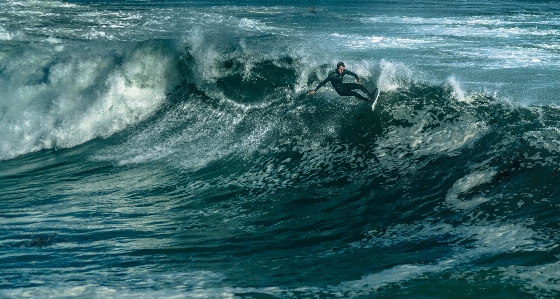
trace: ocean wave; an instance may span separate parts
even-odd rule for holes
[[[72,147],[99,137],[105,138],[144,119],[156,110],[165,100],[165,91],[173,75],[168,47],[157,42],[149,42],[119,53],[122,49],[107,52],[101,47],[86,47],[87,51],[68,45],[51,48],[47,51],[29,49],[22,55],[15,55],[3,62],[0,98],[1,115],[0,122],[5,129],[1,131],[0,159],[9,159],[27,153],[43,149]]]
[[[137,143],[119,159],[124,164],[169,157],[181,151],[181,147],[198,140],[198,145],[207,150],[202,156],[211,153],[210,147],[221,153],[244,152],[233,148],[251,149],[247,153],[260,150],[264,144],[279,144],[297,135],[316,142],[339,137],[341,131],[364,123],[376,128],[362,133],[376,137],[382,130],[385,138],[377,140],[376,153],[390,165],[397,165],[398,156],[388,155],[386,151],[419,157],[441,153],[454,154],[495,130],[491,123],[502,123],[501,116],[482,108],[497,109],[508,115],[524,109],[529,114],[540,115],[542,109],[524,108],[481,95],[467,93],[456,78],[452,77],[442,84],[428,81],[423,74],[401,63],[392,61],[350,61],[368,89],[379,87],[382,92],[381,111],[366,117],[367,105],[352,98],[340,98],[328,86],[313,98],[305,95],[333,68],[327,64],[320,64],[306,56],[277,53],[259,54],[242,39],[218,42],[203,33],[194,32],[179,41],[151,41],[121,45],[115,43],[109,51],[93,45],[88,53],[76,52],[76,46],[56,43],[51,52],[30,51],[25,57],[4,62],[3,85],[11,87],[2,90],[3,114],[1,120],[7,129],[2,132],[2,160],[43,149],[72,147],[96,138],[107,138],[118,132],[130,130],[129,142]],[[145,157],[133,156],[137,146],[151,153]],[[156,131],[175,138],[166,140],[156,136]],[[20,65],[34,72],[20,73]],[[348,114],[356,114],[355,118],[348,119]],[[208,136],[223,136],[217,140]],[[555,107],[544,107],[547,111]],[[158,148],[149,150],[145,146]]]
[[[320,7],[312,14],[298,3],[266,9],[253,2],[243,6],[181,1],[83,2],[66,6],[59,1],[18,1],[0,3],[0,17],[7,20],[0,33],[0,99],[0,200],[2,204],[0,255],[4,297],[143,297],[384,298],[399,296],[554,297],[558,289],[558,236],[560,108],[542,99],[554,95],[549,78],[555,68],[505,69],[554,61],[544,54],[531,63],[522,55],[494,71],[497,61],[511,59],[489,50],[497,39],[455,38],[455,28],[487,28],[479,37],[518,25],[516,18],[493,17],[477,5],[455,10],[450,4],[390,2],[357,10],[357,2]],[[342,60],[359,76],[368,90],[378,87],[382,92],[375,110],[359,99],[339,96],[329,84],[311,96],[307,94]],[[513,55],[526,46],[535,55],[544,43],[554,49],[554,42],[530,39],[526,45],[507,46],[519,40],[510,38],[498,47]],[[433,49],[419,37],[425,33],[443,44]],[[491,3],[489,7],[510,11],[510,5]],[[537,105],[525,96],[530,93],[547,105]],[[386,49],[366,50],[375,41]],[[364,19],[384,13],[391,14],[385,19]],[[532,15],[517,14],[521,23]],[[42,16],[48,25],[36,27]],[[418,6],[429,8],[417,16]],[[538,73],[536,81],[524,80]]]

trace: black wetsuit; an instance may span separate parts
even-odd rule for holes
[[[342,96],[353,96],[365,101],[369,102],[370,100],[362,95],[352,90],[359,89],[367,94],[369,94],[368,90],[361,84],[355,83],[343,83],[343,76],[347,74],[355,77],[357,81],[359,77],[354,73],[345,69],[340,75],[336,70],[330,73],[327,78],[320,83],[315,89],[316,91],[328,82],[330,81],[333,87],[338,94]]]

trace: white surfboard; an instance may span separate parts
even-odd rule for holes
[[[379,97],[379,90],[380,89],[376,88],[371,98],[372,102],[373,102],[371,108],[372,106],[372,111],[376,110],[375,109],[375,107],[377,103],[377,101]]]

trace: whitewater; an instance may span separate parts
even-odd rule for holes
[[[556,298],[560,290],[559,230],[560,76],[560,5],[552,1],[190,1],[67,1],[5,0],[0,6],[0,298],[365,298]],[[332,71],[340,60],[361,78],[365,87],[382,91],[375,110],[356,98],[339,96],[328,84],[312,96],[307,94]]]

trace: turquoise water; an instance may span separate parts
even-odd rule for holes
[[[4,1],[0,9],[0,298],[556,298],[559,290],[558,207],[560,203],[558,76],[560,70],[558,4],[548,1],[357,1],[349,2],[171,1]],[[361,77],[367,89],[380,88],[381,95],[375,111],[357,99],[338,96],[328,84],[311,97],[307,95],[340,61]]]

